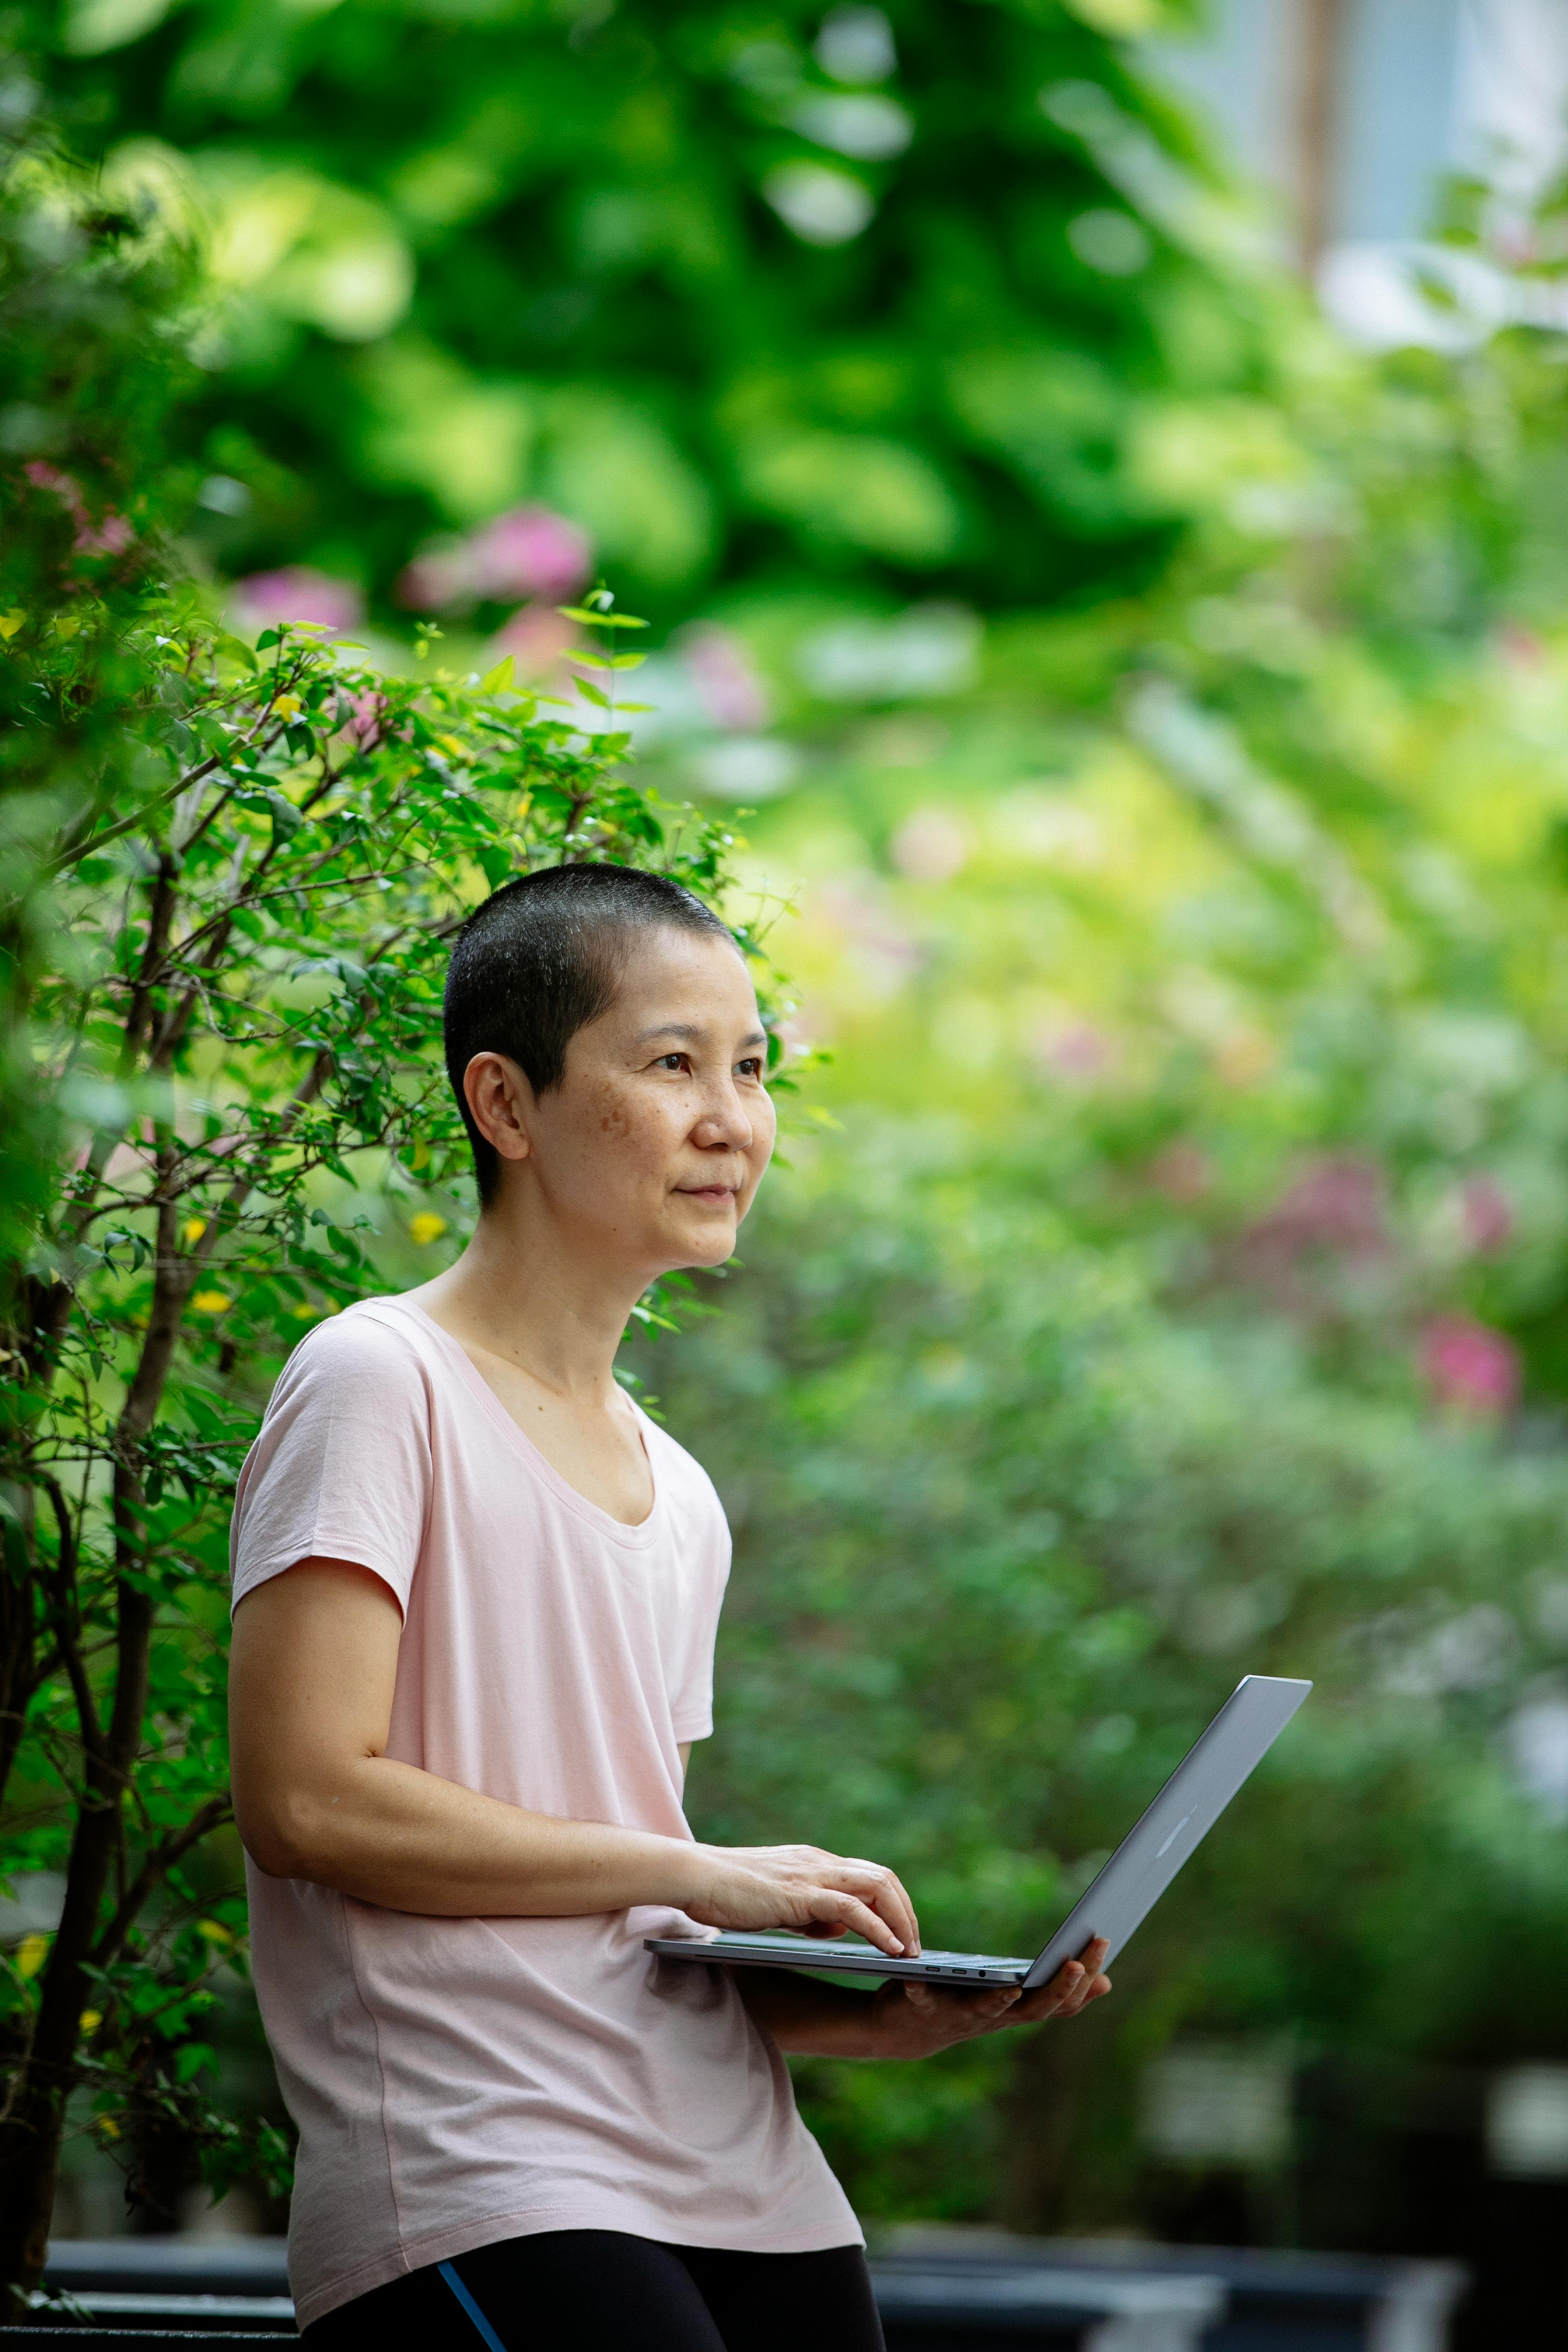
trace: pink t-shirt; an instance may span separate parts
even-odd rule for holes
[[[422,1917],[248,1868],[256,1990],[285,2096],[300,2134],[289,2264],[300,2326],[396,2275],[511,2235],[592,2227],[701,2246],[787,2252],[859,2242],[853,2211],[796,2113],[781,2054],[750,2019],[728,1971],[655,1961],[645,1936],[705,1932],[662,1906],[568,1918]],[[711,1654],[731,1548],[721,1505],[704,1471],[654,1423],[640,1421],[657,1491],[651,1517],[628,1528],[574,1491],[529,1442],[457,1342],[410,1303],[387,1297],[360,1304],[310,1333],[286,1366],[238,1484],[232,1542],[235,1600],[310,1554],[349,1559],[384,1579],[405,1612],[387,1754],[528,1810],[687,1837],[678,1745],[710,1732]]]

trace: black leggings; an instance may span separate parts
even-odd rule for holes
[[[415,2345],[438,2352],[883,2352],[883,2338],[863,2251],[857,2245],[801,2253],[765,2253],[681,2247],[609,2231],[566,2231],[503,2241],[398,2278],[334,2310],[303,2332],[311,2345],[353,2352],[401,2352]]]

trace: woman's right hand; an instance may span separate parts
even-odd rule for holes
[[[680,1906],[698,1924],[735,1931],[784,1930],[829,1938],[853,1930],[889,1957],[917,1956],[921,1948],[918,1922],[907,1893],[894,1872],[867,1860],[840,1857],[806,1845],[742,1849],[701,1845],[695,1848],[695,1885]]]

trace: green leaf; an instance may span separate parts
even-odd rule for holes
[[[291,839],[300,830],[304,821],[300,810],[276,788],[268,788],[264,796],[279,837],[285,842]]]
[[[560,607],[556,609],[563,616],[583,625],[603,627],[629,628],[642,629],[650,625],[646,620],[624,614],[600,612],[584,608]]]
[[[491,694],[510,690],[513,685],[514,657],[510,652],[480,679],[479,691]]]

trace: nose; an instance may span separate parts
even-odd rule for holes
[[[700,1149],[748,1150],[753,1139],[754,1128],[750,1115],[732,1085],[725,1082],[710,1097],[692,1131],[692,1139]]]

